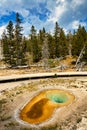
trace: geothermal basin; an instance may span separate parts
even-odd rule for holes
[[[62,107],[66,106],[70,104],[74,101],[75,97],[73,94],[67,91],[58,89],[46,89],[48,90],[44,90],[40,92],[29,101],[22,109],[19,114],[20,119],[30,124],[39,124],[51,118],[55,110],[56,109],[60,109]]]

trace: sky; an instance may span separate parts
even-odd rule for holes
[[[15,14],[18,12],[20,15],[22,19],[22,23],[23,29],[24,27],[23,34],[26,36],[28,36],[30,32],[31,26],[34,25],[37,31],[45,27],[46,31],[52,33],[53,33],[55,25],[55,22],[58,22],[59,26],[64,29],[65,33],[66,33],[73,30],[78,28],[79,24],[80,24],[86,28],[87,30],[87,0],[0,0],[0,38],[7,25],[10,20],[15,24]]]

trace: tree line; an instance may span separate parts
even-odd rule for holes
[[[31,26],[29,37],[25,38],[22,33],[23,32],[22,21],[20,17],[19,13],[16,13],[16,17],[15,20],[16,24],[14,25],[12,21],[10,20],[4,32],[3,31],[1,42],[2,40],[3,52],[4,60],[6,64],[12,67],[17,66],[28,65],[29,63],[30,58],[32,59],[33,63],[39,62],[41,60],[53,59],[61,57],[65,57],[65,56],[69,55],[73,56],[78,57],[83,47],[85,46],[84,52],[83,56],[81,60],[86,62],[87,60],[87,50],[86,52],[87,46],[87,33],[85,27],[79,25],[78,29],[72,33],[70,32],[66,35],[63,29],[59,26],[58,22],[55,23],[54,28],[54,32],[53,34],[46,32],[45,28],[43,26],[43,29],[39,30],[38,34],[37,31],[34,25]]]

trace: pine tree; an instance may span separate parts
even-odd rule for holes
[[[8,25],[7,25],[6,29],[7,35],[4,31],[2,38],[3,46],[4,59],[6,63],[12,67],[16,66],[20,65],[19,66],[27,64],[26,63],[26,51],[25,47],[26,49],[25,45],[26,46],[24,41],[22,37],[22,33],[21,33],[23,28],[21,26],[21,21],[20,16],[17,12],[16,14],[16,23],[15,28],[14,30],[12,21],[9,21]]]
[[[24,44],[22,39],[22,35],[23,27],[21,25],[22,22],[20,17],[19,13],[16,13],[16,20],[15,31],[15,35],[16,47],[16,51],[15,49],[16,53],[16,65],[19,66],[23,65],[24,64],[25,65],[26,64],[26,60],[24,59],[26,59],[25,55],[26,57],[26,53],[24,49],[24,45],[22,44]]]
[[[61,30],[57,22],[55,24],[54,36],[55,44],[55,57],[59,57],[60,56],[59,53],[59,43],[60,31]]]
[[[85,43],[85,48],[82,60],[87,63],[87,39]]]
[[[9,61],[9,55],[8,42],[6,31],[5,29],[2,35],[2,39],[3,51],[4,60],[8,65]]]
[[[66,37],[64,32],[62,28],[60,31],[59,42],[59,56],[61,57],[65,57],[68,53],[68,48],[66,40]]]
[[[34,62],[38,62],[40,59],[40,49],[38,43],[37,37],[36,30],[34,26],[32,26],[30,31],[31,31],[30,37],[32,49],[33,61]]]
[[[48,42],[49,54],[49,58],[55,58],[55,44],[53,36],[49,33],[48,36]]]
[[[9,40],[12,40],[14,37],[13,30],[14,32],[13,22],[11,21],[10,20],[7,26],[7,35]]]
[[[27,63],[27,58],[26,54],[27,50],[27,46],[26,41],[24,36],[23,38],[20,45],[20,49],[21,57],[21,62],[20,60],[21,64],[19,65],[26,65]]]
[[[16,13],[16,19],[15,32],[15,38],[17,42],[21,42],[22,38],[22,33],[21,32],[23,31],[23,27],[21,25],[22,22],[20,17],[19,13]]]
[[[80,56],[79,55],[86,41],[86,31],[84,27],[83,26],[82,28],[80,24],[77,31],[73,36],[73,40],[72,47],[72,54],[76,56]]]
[[[43,45],[43,43],[46,32],[44,27],[41,31],[40,29],[38,36],[39,34],[38,38],[40,46],[41,45]]]
[[[13,22],[11,21],[10,20],[6,28],[7,35],[4,31],[3,34],[2,38],[3,50],[4,56],[4,60],[10,67],[14,66],[14,51],[15,53],[14,49],[14,45],[15,43],[13,37],[14,39],[14,34],[13,33],[14,29],[13,26]]]
[[[7,37],[8,45],[7,43],[8,47],[8,54],[9,64],[10,66],[14,66],[14,44],[15,44],[13,40],[15,39],[13,39],[14,37],[14,30],[13,23],[14,22],[10,21],[9,22],[6,29],[7,29]]]

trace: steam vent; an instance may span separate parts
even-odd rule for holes
[[[26,106],[24,106],[20,113],[20,118],[24,121],[30,124],[38,124],[43,122],[47,120],[52,116],[55,109],[58,109],[64,106],[66,106],[73,102],[73,101],[75,98],[75,96],[67,91],[55,89],[51,89],[49,90],[45,90],[41,92],[34,97],[28,102]]]

